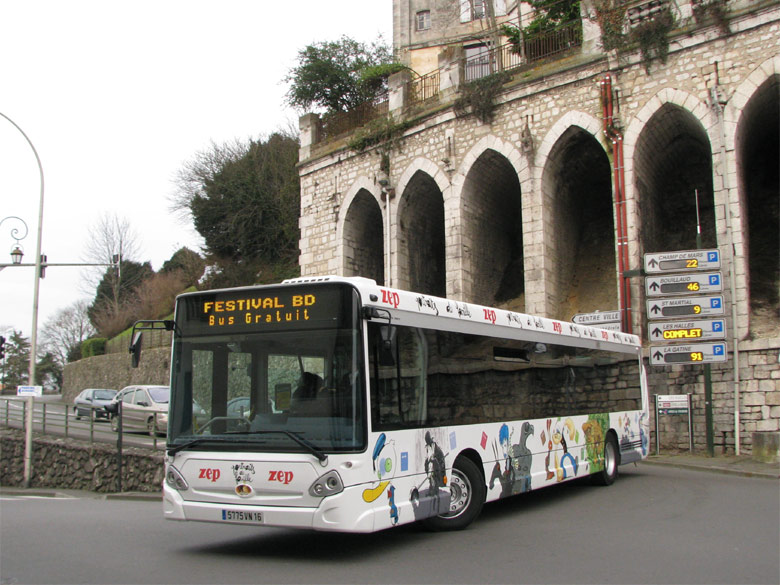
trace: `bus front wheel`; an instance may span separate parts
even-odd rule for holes
[[[449,480],[449,486],[451,494],[448,511],[444,513],[426,520],[428,528],[439,531],[448,530],[460,530],[466,528],[480,513],[486,497],[486,488],[484,479],[476,464],[467,458],[461,457],[455,461]]]
[[[595,484],[604,486],[611,485],[618,478],[619,454],[618,444],[614,434],[608,434],[607,438],[604,443],[603,457],[604,461],[603,469],[591,476],[592,479]]]

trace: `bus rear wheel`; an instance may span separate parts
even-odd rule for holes
[[[476,464],[467,458],[461,457],[455,461],[449,480],[449,486],[451,494],[448,512],[439,515],[425,520],[428,528],[436,531],[453,530],[462,530],[474,521],[481,511],[486,497],[486,488],[484,480]]]
[[[618,444],[614,434],[609,434],[604,443],[603,457],[604,461],[603,469],[591,476],[593,483],[604,486],[611,485],[618,478],[619,454]]]

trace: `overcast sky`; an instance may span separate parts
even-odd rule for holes
[[[10,0],[0,4],[0,111],[24,130],[40,156],[45,180],[42,251],[51,263],[83,263],[90,230],[106,212],[127,219],[138,236],[142,261],[150,260],[155,271],[182,245],[199,251],[200,239],[190,224],[180,222],[169,210],[174,176],[185,162],[214,142],[265,136],[280,128],[297,127],[299,113],[284,107],[285,75],[295,63],[298,50],[315,42],[336,40],[343,35],[368,43],[382,35],[388,45],[392,42],[392,0],[302,0],[286,3],[257,0],[54,1]],[[16,215],[25,221],[30,232],[21,242],[25,252],[24,262],[34,262],[39,212],[40,179],[34,153],[20,131],[0,116],[0,219]],[[34,269],[21,267],[0,271],[0,333],[15,328],[29,338],[32,322]],[[40,285],[39,330],[51,316],[88,295],[84,292],[82,268],[50,267]],[[0,223],[0,263],[9,263],[13,228],[25,229],[13,219]]]

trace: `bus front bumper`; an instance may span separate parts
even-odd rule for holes
[[[354,501],[361,501],[360,496],[361,489],[357,487],[349,488],[338,494],[324,498],[316,508],[307,507],[240,505],[193,501],[185,500],[180,492],[171,488],[165,483],[163,493],[164,517],[169,520],[182,521],[195,521],[265,526],[312,529],[316,530],[366,533],[374,531],[374,511],[370,509],[355,509]]]

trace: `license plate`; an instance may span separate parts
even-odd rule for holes
[[[263,519],[262,512],[250,512],[242,511],[222,510],[222,520],[226,521],[254,523],[262,523]]]

